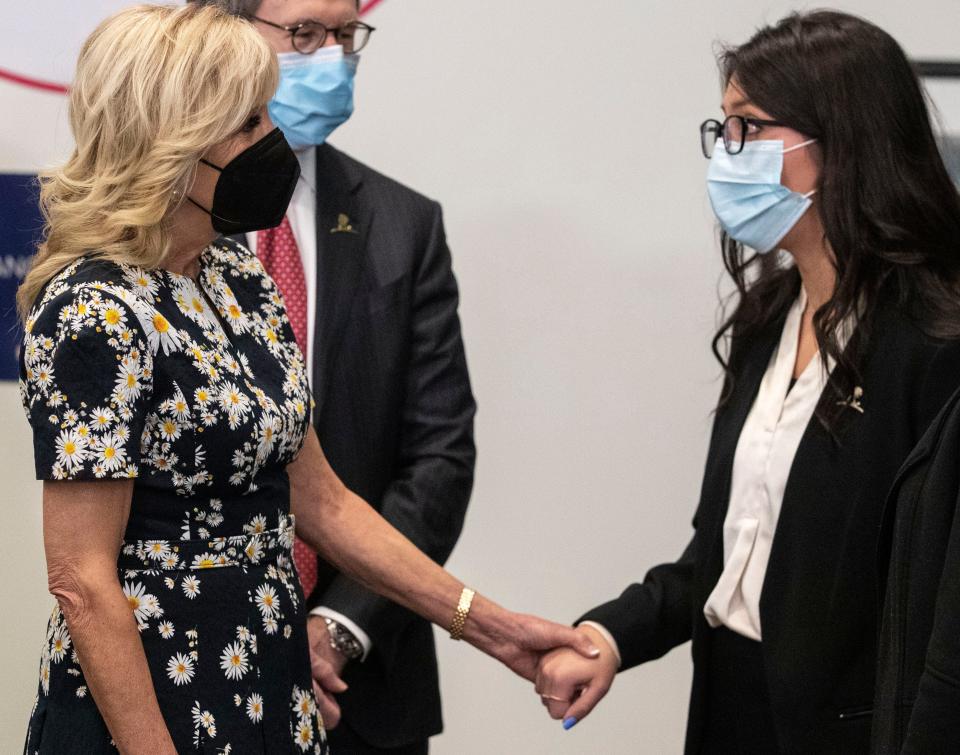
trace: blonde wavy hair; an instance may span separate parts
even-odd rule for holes
[[[201,155],[213,145],[232,136],[272,97],[278,83],[278,64],[274,52],[250,23],[217,8],[189,4],[185,6],[138,6],[123,10],[100,24],[82,47],[70,96],[69,119],[76,146],[67,163],[40,175],[40,203],[46,221],[43,239],[17,295],[18,311],[23,320],[45,284],[65,267],[86,254],[150,269],[160,266],[170,248],[169,216],[184,200]]]

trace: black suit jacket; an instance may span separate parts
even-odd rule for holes
[[[832,437],[814,416],[802,439],[789,476],[760,602],[764,659],[775,724],[783,753],[859,753],[869,748],[876,655],[878,596],[876,557],[882,507],[897,470],[956,385],[960,367],[960,346],[931,340],[891,306],[878,311],[872,343],[863,360],[863,415],[847,408]],[[651,569],[641,584],[632,585],[617,599],[583,616],[607,626],[620,646],[625,669],[655,658],[691,638],[694,672],[685,752],[698,754],[703,746],[711,633],[702,610],[723,569],[723,523],[727,511],[734,454],[742,428],[782,330],[783,317],[760,336],[735,342],[731,357],[738,376],[731,398],[716,413],[699,505],[694,518],[695,535],[678,561]]]
[[[439,205],[356,161],[328,144],[316,148],[317,309],[313,353],[314,424],[327,458],[341,480],[437,563],[446,561],[461,532],[473,482],[475,455],[473,420],[476,408],[470,385],[458,317],[458,294]],[[349,663],[344,673],[350,690],[338,697],[346,724],[372,746],[395,747],[426,738],[442,731],[438,673],[432,628],[425,620],[375,594],[320,560],[318,586],[307,599],[309,609],[323,604],[352,619],[369,634],[374,647],[364,663]]]
[[[960,391],[952,397],[904,465],[892,489],[885,512],[883,533],[881,553],[890,557],[881,561],[881,583],[886,585],[878,667],[872,752],[877,755],[914,754],[934,755],[960,752],[960,557]]]

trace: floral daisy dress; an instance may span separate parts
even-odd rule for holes
[[[37,478],[47,480],[135,479],[131,510],[118,562],[119,581],[138,627],[163,716],[179,753],[327,753],[325,735],[312,689],[303,597],[292,558],[293,528],[286,466],[299,451],[309,426],[311,402],[302,356],[296,345],[278,290],[256,257],[235,242],[221,239],[202,252],[198,280],[161,270],[149,271],[84,257],[57,275],[46,287],[27,321],[21,360],[21,394],[33,433]],[[24,753],[108,753],[117,751],[87,686],[65,619],[57,606],[51,615],[41,657],[39,684]]]

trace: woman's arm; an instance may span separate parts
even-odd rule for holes
[[[298,535],[338,568],[372,590],[410,609],[445,629],[450,627],[464,585],[421,552],[365,502],[345,487],[328,464],[315,433],[311,428],[299,457],[288,467],[291,484],[292,502]],[[515,614],[478,595],[473,602],[462,638],[530,681],[535,677],[538,662],[543,652],[559,646],[571,646],[586,657],[594,657],[598,652],[587,636],[570,628],[530,616]]]
[[[43,482],[43,528],[49,587],[63,613],[91,693],[120,752],[125,755],[134,753],[176,755],[176,750],[161,714],[133,613],[123,594],[117,571],[117,559],[129,513],[133,487],[133,480],[87,482],[75,481]]]

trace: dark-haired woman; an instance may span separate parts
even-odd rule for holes
[[[960,380],[960,203],[937,150],[921,88],[901,48],[888,34],[862,19],[835,12],[793,14],[721,55],[724,118],[701,126],[709,195],[723,232],[724,258],[740,297],[714,341],[727,375],[716,414],[693,539],[677,562],[656,567],[616,599],[591,611],[577,623],[604,651],[599,659],[578,659],[563,651],[552,654],[541,664],[537,687],[547,708],[568,728],[587,715],[609,687],[616,672],[656,658],[692,638],[694,671],[686,749],[688,753],[857,753],[869,750],[874,692],[878,603],[877,550],[884,500],[897,471]]]

